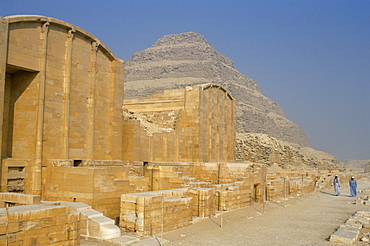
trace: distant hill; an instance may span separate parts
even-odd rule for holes
[[[208,83],[216,83],[225,87],[237,101],[236,128],[238,133],[264,133],[276,138],[292,143],[302,147],[308,147],[309,143],[307,137],[298,125],[286,118],[283,111],[278,103],[263,95],[258,85],[255,81],[236,70],[232,61],[212,47],[202,35],[194,32],[163,36],[156,42],[151,47],[133,54],[126,64],[125,69],[125,99],[148,97],[153,94],[160,93],[167,89],[171,89],[184,88],[185,86]]]
[[[347,169],[356,170],[356,172],[359,168],[362,172],[364,167],[364,166],[369,163],[370,163],[370,159],[366,159],[368,160],[348,160],[342,161],[342,163],[346,168]]]

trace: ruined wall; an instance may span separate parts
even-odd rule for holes
[[[131,168],[118,167],[116,167],[48,167],[46,171],[45,191],[43,189],[44,199],[50,201],[59,201],[57,200],[76,202],[82,202],[91,205],[93,209],[95,209],[101,212],[106,216],[114,219],[119,216],[119,206],[121,194],[130,193],[137,191],[136,186],[140,187],[146,191],[145,187],[149,187],[149,179],[144,177],[137,177],[130,181],[130,177],[127,176]]]
[[[278,198],[285,198],[292,195],[301,195],[311,193],[315,191],[315,180],[313,180],[309,177],[305,176],[295,176],[291,177],[287,176],[278,176],[274,175],[272,176],[267,176],[266,197],[267,200],[272,201]]]
[[[247,163],[240,164],[230,163],[155,163],[149,162],[144,169],[144,175],[149,178],[153,191],[147,192],[124,194],[121,197],[120,214],[120,227],[130,231],[136,231],[147,235],[151,235],[165,231],[173,230],[187,225],[191,222],[193,217],[206,217],[215,215],[216,211],[228,211],[252,205],[255,202],[264,202],[266,183],[266,170],[264,165]],[[221,180],[230,182],[224,184]]]
[[[0,105],[4,110],[0,120],[2,127],[0,142],[1,152],[1,158],[10,160],[21,159],[33,160],[33,164],[29,166],[31,174],[32,184],[25,192],[36,194],[41,192],[42,166],[46,166],[46,159],[56,159],[85,160],[91,159],[114,160],[122,160],[122,149],[116,147],[122,145],[122,111],[121,107],[123,98],[123,61],[116,58],[104,44],[87,32],[71,24],[52,18],[40,16],[9,16],[1,19],[0,50],[1,57],[0,66],[1,75],[0,80]],[[0,190],[6,191],[6,187],[3,182]],[[2,176],[6,175],[6,170],[2,170]]]
[[[32,166],[34,162],[30,160],[18,159],[3,159],[2,162],[2,171],[3,171],[1,179],[1,185],[4,190],[13,192],[22,193],[28,193],[24,191],[30,191],[32,186],[32,177],[33,175],[32,170]]]
[[[0,208],[0,244],[3,245],[79,245],[80,241],[80,230],[83,226],[80,213],[70,213],[70,207],[62,205],[48,206],[30,205],[5,208]]]
[[[235,153],[234,144],[235,139],[234,126],[235,104],[233,99],[222,87],[212,84],[190,87],[183,89],[166,91],[162,94],[155,95],[151,98],[126,100],[124,102],[124,109],[126,118],[123,124],[124,139],[123,144],[124,159],[132,161],[167,161],[218,162],[222,161],[229,162],[233,162]]]
[[[263,163],[271,167],[272,166],[279,167],[288,170],[336,170],[345,171],[345,167],[332,155],[306,147],[303,148],[295,146],[290,143],[271,137],[265,134],[257,133],[245,133],[236,135],[236,162],[244,162],[249,161],[254,162]]]
[[[187,189],[177,189],[173,190],[167,190],[139,193],[123,194],[121,197],[120,226],[126,230],[131,231],[136,231],[148,235],[152,235],[160,233],[162,231],[168,231],[177,229],[191,224],[192,216],[191,202],[192,198],[188,196],[188,192]]]

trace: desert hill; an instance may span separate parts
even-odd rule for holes
[[[365,165],[370,164],[370,159],[366,159],[368,160],[348,160],[342,161],[342,164],[348,169],[360,171],[363,171]]]

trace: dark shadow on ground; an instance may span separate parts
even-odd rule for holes
[[[213,217],[209,216],[209,219],[215,224],[221,228],[221,223],[219,223],[216,221],[215,220],[216,217]],[[222,215],[221,214],[221,216],[222,216]]]
[[[333,193],[331,193],[323,191],[319,191],[320,193],[334,196]]]

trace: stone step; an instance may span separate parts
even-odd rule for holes
[[[91,206],[81,202],[76,202],[60,201],[55,202],[58,203],[65,205],[70,206],[72,211],[82,211],[87,209],[91,209]]]
[[[121,232],[118,226],[114,225],[102,225],[100,228],[100,237],[104,239],[109,239],[116,238],[121,236]]]
[[[114,225],[114,223],[115,221],[105,216],[100,216],[91,218],[89,218],[93,221],[97,222],[100,226],[107,225]]]
[[[80,211],[82,215],[84,215],[88,217],[89,219],[103,216],[103,213],[100,212],[96,210],[90,209],[86,209],[81,211]]]

